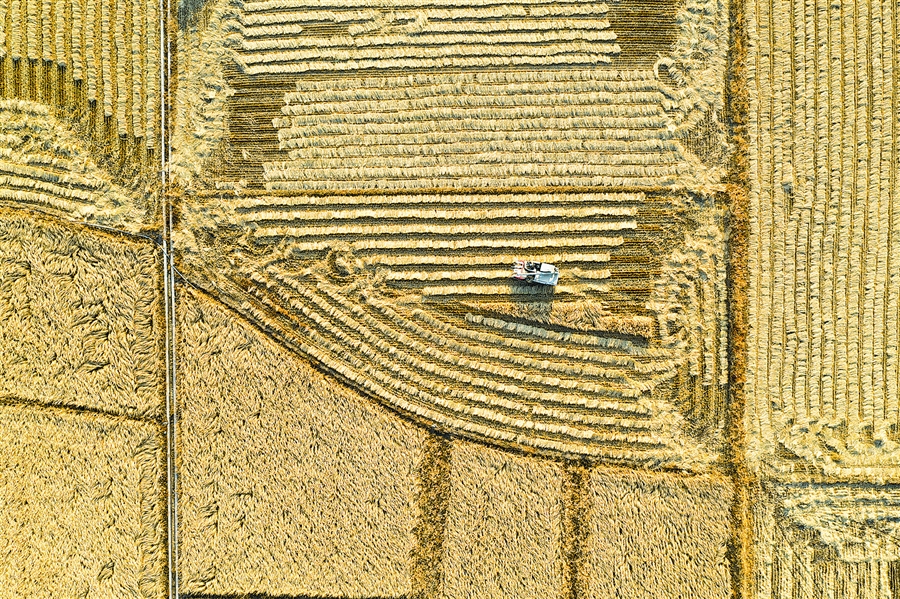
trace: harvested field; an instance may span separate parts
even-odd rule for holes
[[[548,3],[541,0],[520,0],[514,3],[471,3],[467,5],[442,0],[406,1],[377,0],[336,4],[322,8],[314,0],[277,1],[264,0],[244,3],[238,17],[240,36],[237,60],[247,74],[273,73],[296,74],[309,72],[381,69],[401,70],[476,67],[487,70],[498,67],[609,63],[620,50],[606,18],[609,9],[606,4],[581,2]]]
[[[417,544],[414,529],[419,515],[418,469],[423,458],[424,433],[312,368],[308,363],[290,354],[206,297],[183,290],[179,295],[179,384],[180,568],[183,593],[331,596],[401,596],[411,593],[411,555]]]
[[[158,0],[13,0],[5,4],[5,18],[0,19],[0,73],[0,97],[27,99],[60,108],[62,113],[76,112],[76,119],[84,126],[87,136],[107,145],[110,151],[132,151],[139,162],[150,163],[152,155],[160,155],[160,15]]]
[[[731,531],[727,516],[732,496],[732,482],[720,475],[698,476],[598,468],[590,472],[586,493],[589,518],[582,551],[585,566],[581,572],[584,596],[599,599],[609,597],[633,598],[658,597],[726,598],[731,596],[730,566],[726,557],[726,549]]]
[[[22,100],[0,100],[0,203],[11,206],[35,209],[75,221],[84,221],[132,231],[138,230],[152,221],[154,200],[148,194],[123,188],[96,164],[89,149],[66,125],[55,118],[48,106]]]
[[[894,485],[887,486],[832,483],[767,485],[755,495],[754,533],[757,550],[757,568],[754,579],[754,590],[758,597],[792,599],[799,596],[822,598],[854,597],[860,599],[889,599],[896,596],[900,579],[897,564],[900,556],[896,533],[899,489]]]
[[[727,42],[726,7],[714,0],[694,0],[680,6],[670,0],[600,4],[577,0],[550,3],[536,0],[465,4],[436,1],[401,3],[374,0],[365,4],[251,1],[232,7],[222,0],[201,7],[186,1],[180,12],[180,43],[191,49],[180,68],[179,99],[189,116],[175,125],[175,154],[179,169],[198,170],[190,155],[208,156],[211,147],[222,153],[201,178],[210,189],[266,188],[297,191],[310,190],[480,188],[588,185],[716,190],[726,149],[718,115],[723,105],[721,81]]]
[[[229,61],[225,40],[227,24],[233,15],[234,8],[229,0],[209,0],[203,3],[185,1],[180,4],[176,42],[179,52],[175,67],[179,92],[172,98],[177,118],[175,127],[169,139],[169,165],[173,185],[193,189],[197,187],[214,187],[226,162],[222,146],[230,124],[239,115],[226,113],[226,99],[230,102],[235,91],[226,81],[224,72]],[[240,173],[238,178],[246,178],[248,173]]]
[[[719,317],[725,300],[721,226],[715,210],[690,197],[667,197],[642,193],[546,194],[450,195],[257,196],[231,200],[227,209],[205,208],[185,218],[184,248],[218,235],[218,226],[242,229],[243,241],[228,252],[229,270],[211,269],[196,257],[224,252],[227,242],[185,253],[182,268],[214,283],[227,303],[269,329],[283,331],[285,341],[385,401],[418,418],[496,442],[534,447],[546,452],[583,455],[624,462],[680,464],[684,468],[704,468],[722,418],[720,387],[724,384],[724,328]],[[515,256],[538,247],[543,258],[565,269],[569,279],[551,291],[509,282],[509,264]],[[706,449],[686,435],[707,430]],[[536,237],[532,222],[545,219],[547,231]],[[666,256],[672,244],[683,249]]]
[[[894,2],[864,1],[840,3],[771,0],[756,3],[748,16],[749,152],[750,169],[747,394],[748,463],[762,484],[755,490],[753,591],[760,598],[838,597],[879,598],[898,596],[897,495],[900,409],[898,348],[900,307],[898,176],[898,5]]]
[[[178,269],[196,284],[333,373],[422,424],[499,445],[610,462],[707,470],[722,440],[725,365],[723,216],[717,202],[725,150],[719,118],[727,39],[725,6],[713,0],[687,2],[653,25],[663,43],[639,43],[623,14],[661,15],[668,9],[661,1],[627,9],[576,0],[557,3],[529,0],[463,4],[441,0],[338,2],[323,8],[303,0],[183,5],[179,40],[194,51],[179,66],[177,104],[186,110],[174,131],[176,173],[186,189],[175,234]],[[533,255],[563,268],[564,278],[553,290],[509,282],[511,259]],[[635,47],[620,48],[612,22],[621,27]]]
[[[898,9],[896,3],[868,1],[834,4],[778,0],[760,3],[751,23],[750,85],[753,92],[751,161],[750,312],[751,323],[748,365],[752,394],[747,426],[753,433],[753,463],[787,473],[795,468],[772,456],[779,444],[800,461],[829,476],[875,480],[898,480],[900,406],[898,344],[900,340],[900,226],[898,156]]]
[[[565,565],[563,551],[563,467],[558,463],[514,455],[472,443],[453,443],[450,458],[450,490],[444,546],[443,571],[444,580],[443,597],[476,599],[501,597],[531,599],[561,596],[565,587]]]
[[[163,434],[156,424],[50,408],[0,404],[0,531],[0,598],[40,597],[140,598],[157,599],[165,598],[164,491],[162,482]]]
[[[135,417],[160,418],[162,413],[164,368],[162,359],[163,327],[160,299],[161,285],[161,257],[151,241],[91,231],[26,212],[0,209],[0,392],[0,397],[8,395],[40,403],[61,405]]]
[[[571,186],[700,188],[716,178],[690,159],[676,137],[678,116],[666,112],[665,106],[679,106],[685,95],[662,86],[652,71],[604,71],[536,71],[465,74],[401,75],[390,77],[331,80],[298,80],[296,92],[286,94],[282,117],[275,120],[281,150],[287,150],[291,160],[263,164],[267,188],[271,190],[380,189]]]

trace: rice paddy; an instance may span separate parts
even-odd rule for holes
[[[158,76],[160,69],[160,16],[158,3],[152,0],[11,0],[5,4],[5,15],[1,14],[6,35],[0,38],[0,58],[3,62],[2,95],[85,109],[89,103],[97,107],[92,124],[99,129],[103,129],[102,118],[107,117],[112,133],[141,140],[142,145],[158,154],[160,139],[160,90]]]
[[[160,478],[165,438],[157,424],[95,414],[5,402],[0,407],[0,549],[0,597],[119,597],[158,599],[165,597],[165,494]]]
[[[564,598],[636,597],[895,599],[900,593],[897,498],[900,415],[900,219],[898,207],[898,4],[893,0],[616,0],[245,0],[0,0],[0,521],[0,597],[271,597]],[[557,265],[561,279],[552,287],[512,281],[511,263],[522,258]]]
[[[690,171],[691,165],[674,135],[674,119],[664,109],[668,102],[676,106],[683,98],[659,85],[652,72],[587,71],[537,71],[466,74],[413,75],[382,78],[343,78],[339,82],[298,79],[297,92],[285,94],[284,116],[275,119],[281,149],[286,150],[291,160],[263,164],[267,188],[273,190],[457,188],[558,186],[647,187],[679,186],[696,188],[711,175]]]
[[[751,270],[760,273],[751,286],[752,319],[767,324],[751,336],[751,373],[758,398],[776,398],[777,411],[754,409],[749,418],[756,433],[756,452],[768,452],[776,440],[827,474],[837,476],[875,475],[878,479],[896,478],[899,363],[898,359],[900,278],[896,272],[896,257],[900,251],[897,163],[896,6],[874,2],[807,10],[800,2],[768,2],[756,25],[760,53],[771,54],[771,70],[751,69],[753,83],[760,91],[750,118],[760,140],[750,157],[758,178],[752,192]],[[808,44],[819,45],[810,63],[791,66],[790,57]],[[841,99],[822,82],[846,87]],[[795,30],[782,32],[780,25],[793,22]],[[775,74],[792,68],[789,80]],[[772,270],[753,267],[772,263]]]

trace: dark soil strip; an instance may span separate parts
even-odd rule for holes
[[[733,595],[737,599],[749,599],[753,597],[754,564],[753,525],[751,512],[753,483],[746,461],[746,433],[744,422],[747,400],[745,390],[747,361],[748,303],[749,272],[748,268],[749,202],[749,133],[747,123],[749,103],[746,75],[748,40],[744,0],[732,0],[730,8],[731,16],[730,47],[726,79],[726,120],[730,139],[735,149],[729,165],[727,181],[729,209],[729,254],[727,276],[729,327],[729,394],[726,418],[728,445],[727,464],[734,482],[735,494],[731,512],[732,534],[728,549]]]
[[[564,511],[562,545],[565,567],[565,585],[562,595],[563,599],[581,599],[587,597],[588,593],[585,567],[587,539],[590,528],[590,506],[588,489],[590,472],[585,464],[578,462],[569,462],[564,466],[563,491]]]
[[[443,569],[442,565],[444,544],[450,495],[450,464],[451,444],[447,438],[436,435],[429,435],[425,442],[425,453],[419,469],[420,491],[419,499],[420,519],[415,529],[417,545],[411,560],[412,598],[419,599],[437,599],[442,597],[443,583]]]

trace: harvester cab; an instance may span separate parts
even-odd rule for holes
[[[523,260],[516,260],[513,264],[513,278],[531,283],[553,286],[557,284],[559,277],[559,269],[552,264],[540,262],[535,262]]]

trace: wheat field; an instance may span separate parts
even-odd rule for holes
[[[239,321],[210,299],[185,289],[180,295],[178,359],[181,366],[179,451],[181,531],[180,564],[183,592],[228,595],[251,591],[271,595],[366,596],[401,596],[411,592],[408,557],[415,547],[418,510],[417,469],[423,457],[423,432],[400,421],[315,371],[307,362],[289,356],[259,332]]]
[[[110,1],[62,0],[9,0],[0,8],[5,34],[0,40],[0,61],[3,75],[0,79],[0,95],[7,98],[21,98],[73,109],[88,123],[87,136],[118,145],[120,134],[140,143],[141,154],[160,152],[160,21],[159,4],[151,0]]]
[[[133,417],[158,418],[162,415],[163,367],[161,352],[164,329],[160,299],[160,258],[151,242],[89,232],[36,215],[0,208],[0,363],[0,397],[13,396],[30,401],[74,407]]]
[[[732,482],[724,476],[688,476],[666,473],[640,473],[608,469],[599,469],[589,474],[588,490],[590,519],[584,553],[587,566],[583,572],[584,597],[646,597],[650,593],[657,597],[693,597],[702,598],[729,597],[731,593],[731,573],[727,551],[732,531],[728,519],[717,515],[727,514],[732,500]]]
[[[543,462],[530,458],[507,456],[496,450],[469,443],[459,443],[452,446],[449,461],[450,486],[443,560],[444,596],[450,598],[488,598],[504,596],[534,599],[558,595],[565,586],[564,533],[563,469],[560,464]]]

